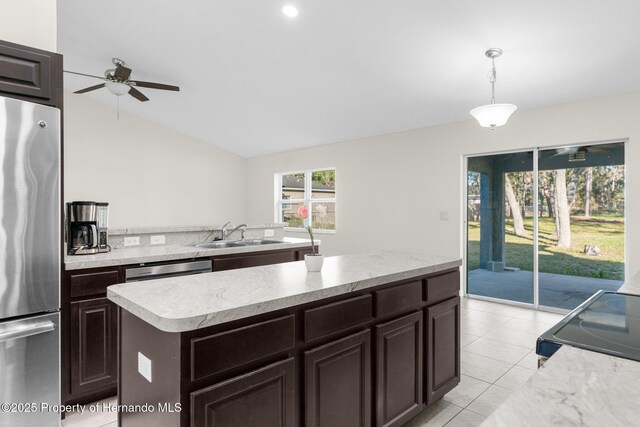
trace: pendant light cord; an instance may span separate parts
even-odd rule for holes
[[[495,104],[495,89],[496,75],[495,58],[492,57],[492,68],[490,76],[490,81],[492,89],[492,91],[491,104]]]

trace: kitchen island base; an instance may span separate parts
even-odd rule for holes
[[[164,332],[119,306],[119,402],[126,410],[120,413],[121,426],[261,426],[401,426],[456,386],[460,379],[460,327],[459,270],[450,268],[446,270],[353,291],[340,295],[207,327],[181,332]]]

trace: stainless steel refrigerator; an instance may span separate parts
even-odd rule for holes
[[[0,426],[57,426],[60,422],[60,415],[46,405],[60,405],[60,268],[61,262],[60,137],[60,111],[54,108],[0,96],[0,405]]]

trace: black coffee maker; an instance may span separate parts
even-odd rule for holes
[[[81,201],[66,203],[67,210],[66,214],[67,220],[67,253],[70,255],[93,254],[104,252],[109,252],[107,227],[108,223],[108,203]]]

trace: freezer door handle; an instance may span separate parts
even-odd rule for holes
[[[19,328],[6,332],[0,333],[0,342],[3,342],[11,340],[19,339],[52,331],[56,328],[53,322],[46,322],[46,323],[37,325],[32,327],[24,328]]]

